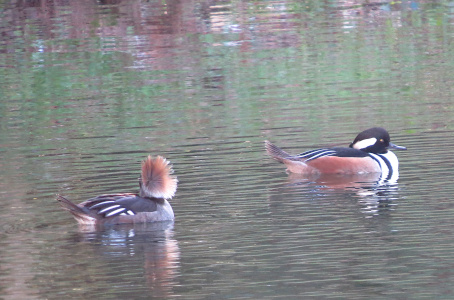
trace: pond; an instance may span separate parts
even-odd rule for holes
[[[445,1],[127,1],[8,1],[0,5],[0,209],[0,299],[114,298],[220,299],[280,299],[303,298],[336,299],[429,299],[454,297],[454,231],[453,173],[454,19],[453,2]],[[79,229],[74,219],[57,205],[56,194],[61,194],[78,203],[102,193],[137,192],[141,161],[148,155],[162,155],[170,160],[180,183],[175,197],[170,201],[176,214],[175,221],[131,226],[113,226],[94,231]],[[409,149],[395,152],[400,162],[400,176],[396,184],[376,185],[376,175],[311,177],[285,173],[285,167],[266,155],[263,140],[269,140],[293,154],[322,147],[348,146],[360,131],[375,126],[386,127],[393,142]]]

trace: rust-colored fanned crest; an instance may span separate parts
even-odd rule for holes
[[[176,191],[178,181],[176,176],[172,175],[173,171],[172,167],[164,157],[160,156],[153,158],[149,155],[148,158],[142,162],[142,170],[141,177],[142,181],[141,190],[141,196],[157,198],[169,199],[173,197]]]

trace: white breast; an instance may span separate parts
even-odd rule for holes
[[[390,182],[396,182],[399,176],[398,165],[398,160],[396,155],[391,151],[387,151],[387,153],[383,154],[377,154],[369,153],[369,155],[375,159],[380,165],[380,167],[382,171],[382,176],[381,178]],[[391,169],[391,171],[389,167],[387,166],[390,165]]]

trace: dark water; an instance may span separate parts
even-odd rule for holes
[[[246,299],[294,298],[345,299],[454,299],[453,174],[454,14],[452,1],[367,1],[122,1],[6,1],[0,7],[0,299],[113,299],[117,298]],[[149,154],[164,154],[173,164],[180,183],[172,203],[177,219],[172,223],[114,227],[94,232],[79,231],[74,220],[57,206],[55,194],[60,193],[77,202],[102,193],[137,191],[140,161]],[[393,142],[407,147],[409,151],[397,153],[401,164],[399,184],[376,186],[374,176],[308,178],[286,175],[283,166],[265,156],[263,140],[268,139],[294,154],[320,146],[348,145],[360,130],[379,125],[389,129]]]

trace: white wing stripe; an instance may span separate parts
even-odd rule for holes
[[[317,150],[313,150],[302,153],[296,156],[303,158],[304,157],[310,157],[317,154],[321,152],[328,151],[332,151],[334,150],[324,149],[315,149]]]
[[[107,217],[112,216],[124,211],[125,210],[127,209],[124,208],[121,208],[117,209],[113,211],[112,211],[105,215],[105,217]]]
[[[120,207],[120,205],[111,205],[113,206],[109,206],[99,211],[98,214],[100,214],[110,210],[114,209],[118,207]]]
[[[312,160],[317,158],[327,156],[331,156],[335,154],[337,154],[335,153],[337,152],[329,150],[331,151],[326,151],[313,156],[307,159],[306,161]]]
[[[305,162],[306,161],[309,161],[314,159],[326,156],[331,156],[336,154],[337,153],[335,150],[327,149],[317,149],[319,150],[315,150],[303,153],[297,156],[300,158],[306,158]]]
[[[91,209],[95,208],[99,206],[103,206],[110,203],[114,203],[114,201],[104,201],[99,203],[98,203],[90,207],[90,209]]]

